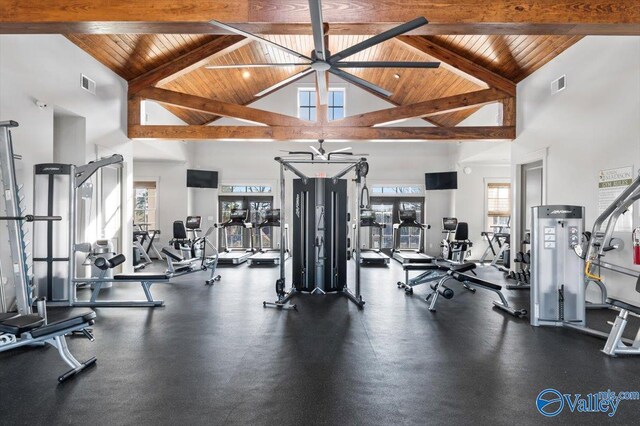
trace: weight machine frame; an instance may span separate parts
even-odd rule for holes
[[[363,308],[365,303],[360,292],[361,271],[360,258],[360,206],[362,202],[362,179],[368,173],[368,164],[366,158],[348,159],[331,159],[331,154],[325,159],[316,159],[312,153],[300,153],[310,155],[312,159],[304,159],[277,157],[273,159],[280,164],[280,210],[281,214],[280,229],[280,262],[279,266],[280,276],[276,282],[277,301],[273,302],[263,302],[264,307],[274,307],[282,309],[297,309],[296,305],[289,302],[299,291],[292,285],[289,290],[285,291],[286,284],[285,257],[285,234],[284,225],[286,221],[285,192],[285,172],[290,171],[306,183],[310,177],[306,175],[295,166],[303,164],[344,165],[347,166],[329,179],[335,182],[350,172],[355,170],[356,176],[357,207],[355,211],[355,222],[356,228],[354,245],[355,267],[355,293],[351,291],[346,283],[343,290],[339,292],[359,307]]]

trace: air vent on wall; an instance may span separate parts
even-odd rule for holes
[[[564,90],[566,87],[566,75],[563,75],[551,83],[551,94],[555,94],[559,92]]]
[[[81,74],[81,87],[91,93],[95,95],[96,91],[96,85],[95,81],[92,80],[83,74]]]

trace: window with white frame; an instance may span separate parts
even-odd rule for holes
[[[408,196],[422,195],[424,191],[421,185],[373,185],[371,188],[371,194],[377,196],[384,195],[395,196],[410,195]]]
[[[299,118],[310,121],[317,121],[317,116],[316,93],[315,89],[307,88],[301,88],[298,92],[298,114]],[[330,88],[328,95],[328,120],[337,120],[345,117],[345,90],[341,88]]]
[[[157,229],[157,189],[155,181],[134,181],[134,224],[143,226],[147,229]]]
[[[229,194],[255,193],[272,193],[272,187],[267,185],[222,185],[220,190],[222,193]]]
[[[487,202],[487,231],[495,231],[497,226],[509,226],[511,215],[511,184],[508,182],[488,182],[486,190]]]

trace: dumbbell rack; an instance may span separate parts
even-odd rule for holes
[[[33,294],[33,290],[30,284],[27,248],[28,243],[26,237],[28,232],[24,227],[26,221],[18,220],[9,220],[5,222],[7,227],[12,268],[13,281],[15,288],[15,294],[18,313],[22,315],[30,314]],[[22,188],[17,185],[15,169],[15,156],[12,143],[10,128],[17,127],[18,123],[14,121],[2,121],[0,125],[0,175],[5,205],[5,216],[12,217],[23,217],[23,197],[20,193]],[[2,291],[0,295],[4,305],[6,300],[2,284],[0,284]],[[3,311],[7,311],[7,307],[2,305]]]

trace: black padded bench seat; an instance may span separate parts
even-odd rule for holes
[[[171,276],[165,273],[143,272],[145,273],[121,274],[117,274],[113,276],[114,280],[129,281],[143,281],[166,280],[170,280]]]
[[[475,276],[464,274],[460,272],[455,271],[450,274],[453,278],[461,282],[466,282],[484,287],[488,289],[499,291],[502,289],[502,285],[495,284],[485,280],[483,280]]]
[[[26,332],[28,332],[39,327],[44,324],[44,319],[36,314],[30,314],[28,315],[21,315],[10,318],[0,322],[0,332],[12,334],[18,336]]]
[[[47,311],[47,325],[33,330],[31,334],[34,338],[41,337],[50,334],[56,333],[67,328],[86,323],[92,322],[96,318],[96,314],[93,310],[85,309],[75,309],[64,314],[61,313],[55,314],[55,310],[51,310],[51,314]]]
[[[402,264],[402,266],[405,271],[417,271],[436,270],[441,269],[443,268],[439,265],[435,263],[419,263],[415,264],[405,263],[406,264]]]
[[[629,304],[616,299],[611,298],[607,298],[606,302],[610,304],[619,308],[627,310],[636,314],[640,315],[640,307]]]
[[[85,309],[68,309],[64,310],[52,309],[47,312],[48,320],[47,325],[44,325],[44,319],[37,314],[21,315],[15,315],[11,318],[0,321],[0,332],[8,333],[18,336],[26,332],[31,332],[32,337],[36,338],[52,334],[64,329],[92,321],[97,317],[94,311]]]

